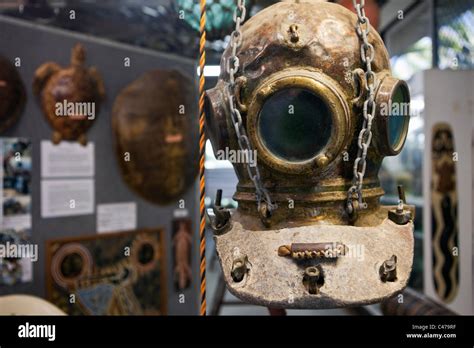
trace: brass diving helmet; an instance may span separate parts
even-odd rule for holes
[[[379,184],[378,173],[384,157],[396,155],[402,150],[408,132],[410,95],[406,83],[391,76],[388,54],[380,37],[368,22],[338,4],[320,2],[280,2],[261,11],[240,27],[241,10],[237,9],[238,30],[231,35],[231,43],[222,56],[220,77],[216,87],[206,92],[206,118],[208,133],[215,151],[255,151],[258,160],[251,163],[233,163],[239,182],[234,198],[238,203],[238,210],[231,216],[218,206],[219,224],[214,223],[216,248],[229,290],[244,301],[275,308],[329,308],[370,304],[395,294],[406,286],[411,272],[413,257],[413,207],[406,205],[401,191],[399,206],[382,206],[379,201],[384,192]]]

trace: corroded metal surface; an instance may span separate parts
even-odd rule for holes
[[[14,66],[5,58],[0,56],[0,133],[11,127],[16,122],[23,112],[26,100],[26,95],[24,86],[20,76]]]
[[[90,68],[85,67],[86,52],[82,44],[76,44],[72,50],[70,66],[64,68],[53,62],[44,63],[36,70],[32,89],[39,99],[43,113],[54,131],[53,136],[53,142],[58,143],[62,140],[76,140],[85,145],[87,141],[85,134],[99,114],[101,101],[106,97],[103,82],[98,72],[94,67]],[[92,111],[90,114],[76,112],[80,109]]]
[[[413,249],[414,243],[412,222],[402,227],[386,219],[377,227],[365,227],[326,225],[294,227],[285,228],[268,231],[262,229],[251,231],[242,226],[256,222],[248,221],[256,218],[244,217],[237,213],[232,218],[232,228],[227,234],[215,236],[216,246],[227,286],[232,293],[244,301],[274,308],[331,308],[369,304],[378,302],[404,289],[407,284],[412,269]],[[277,256],[278,249],[282,244],[295,243],[310,243],[330,240],[344,242],[348,249],[346,255],[331,259],[297,260]],[[309,294],[303,283],[305,269],[312,265],[320,265],[325,282],[319,289],[318,294]],[[385,260],[389,260],[392,255],[397,255],[397,282],[382,282],[379,275],[379,269]],[[231,273],[235,254],[245,255],[248,259],[248,271],[240,283],[233,280]]]
[[[167,204],[174,200],[178,200],[183,193],[193,184],[198,171],[197,123],[195,115],[193,82],[176,71],[160,70],[154,70],[143,75],[122,90],[115,100],[112,112],[112,126],[115,138],[117,159],[125,181],[130,187],[144,198],[156,204]]]

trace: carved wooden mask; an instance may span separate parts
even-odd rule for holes
[[[178,199],[194,181],[198,171],[198,131],[193,82],[176,71],[164,70],[154,70],[144,74],[121,91],[115,100],[112,112],[112,125],[115,138],[117,158],[125,181],[138,194],[149,201],[158,204],[166,204]]]
[[[23,112],[26,101],[26,96],[25,89],[20,76],[12,63],[4,57],[0,57],[0,133],[13,125],[19,118]]]

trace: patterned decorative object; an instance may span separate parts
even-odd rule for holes
[[[452,302],[455,298],[457,294],[459,285],[458,242],[458,202],[456,172],[456,165],[454,160],[455,152],[455,146],[453,133],[451,127],[446,123],[438,123],[433,128],[432,153],[432,171],[433,175],[431,185],[432,219],[433,272],[435,289],[439,297],[443,302],[448,303]]]
[[[47,292],[48,300],[55,304],[68,314],[75,315],[161,315],[166,314],[166,303],[165,258],[162,239],[164,234],[161,229],[154,229],[62,239],[47,242]]]

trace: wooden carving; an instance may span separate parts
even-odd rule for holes
[[[0,56],[0,133],[12,126],[19,118],[23,112],[26,100],[26,96],[25,89],[20,76],[18,73],[16,68],[5,58]]]
[[[456,298],[459,287],[459,258],[455,251],[459,249],[458,240],[458,207],[457,184],[455,153],[455,139],[450,125],[446,123],[438,123],[433,126],[432,151],[432,179],[431,183],[432,223],[433,271],[435,289],[440,299],[445,303],[450,303]]]
[[[192,82],[176,71],[160,70],[155,70],[146,73],[122,90],[115,100],[112,112],[112,125],[115,138],[117,158],[125,181],[131,188],[147,200],[157,204],[167,204],[174,200],[179,199],[194,181],[198,170],[198,156],[197,119],[194,106],[194,91]]]
[[[173,238],[174,254],[174,268],[175,284],[177,289],[180,290],[186,289],[190,285],[192,277],[191,264],[191,248],[192,244],[191,221],[181,219],[173,222],[174,232]]]
[[[77,43],[72,51],[71,62],[70,66],[64,68],[53,62],[48,62],[42,65],[36,70],[32,89],[39,99],[43,113],[54,131],[52,141],[56,144],[63,140],[79,141],[83,145],[87,144],[86,133],[99,113],[101,101],[105,98],[105,91],[102,79],[94,67],[90,68],[85,67],[86,53],[84,47]]]

